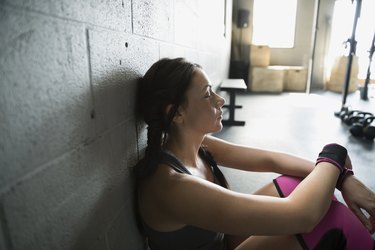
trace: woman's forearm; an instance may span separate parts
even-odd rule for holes
[[[270,166],[272,167],[272,172],[280,173],[281,174],[301,177],[305,177],[311,173],[314,168],[314,162],[303,158],[288,154],[275,152],[270,155],[271,162]]]
[[[324,162],[318,164],[314,169],[296,188],[288,197],[294,205],[303,211],[307,217],[306,217],[311,227],[314,227],[320,220],[328,210],[336,184],[340,172],[338,168],[330,163]]]

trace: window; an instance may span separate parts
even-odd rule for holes
[[[296,22],[297,0],[254,0],[253,12],[253,39],[251,43],[261,45],[268,45],[273,48],[291,48],[294,46],[295,30]]]

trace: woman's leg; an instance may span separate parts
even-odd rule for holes
[[[247,239],[234,250],[252,250],[267,249],[288,250],[301,250],[302,248],[296,239],[295,236],[252,236]]]
[[[367,249],[371,250],[374,249],[374,242],[367,230],[348,208],[340,202],[333,196],[331,205],[329,210],[318,225],[309,233],[290,236],[254,236],[246,238],[235,250],[252,249],[349,249]],[[300,182],[300,178],[285,176],[280,176],[271,183],[260,189],[254,194],[287,197]],[[237,238],[238,245],[240,238]]]
[[[302,249],[297,239],[294,235],[292,236],[250,236],[252,237],[246,236],[238,236],[226,235],[226,239],[228,244],[229,249],[243,250],[244,249],[278,249],[283,250],[281,249],[292,250],[300,250]],[[253,193],[257,195],[263,195],[279,197],[279,194],[274,184],[274,183],[270,183]]]
[[[343,204],[333,197],[331,205],[328,211],[319,223],[311,232],[297,235],[297,237],[304,249],[342,249],[353,250],[357,249],[370,250],[374,249],[374,242],[370,234],[366,228],[352,212]],[[274,183],[280,196],[283,197],[287,197],[301,181],[301,178],[286,176],[280,176],[274,180]]]

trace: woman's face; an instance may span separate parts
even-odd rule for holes
[[[186,102],[181,106],[184,124],[185,125],[192,129],[205,134],[208,133],[219,132],[222,128],[222,108],[225,102],[224,98],[218,95],[213,91],[210,83],[207,76],[203,70],[198,68],[193,76],[191,84],[186,93]]]

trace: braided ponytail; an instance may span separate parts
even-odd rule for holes
[[[161,124],[149,124],[147,128],[147,146],[145,154],[146,165],[148,166],[150,174],[152,174],[155,170],[157,164],[158,164],[163,141],[164,137],[164,132],[162,126],[159,125]]]
[[[159,163],[162,149],[167,138],[170,126],[179,106],[185,101],[185,94],[192,80],[194,74],[197,68],[201,68],[199,65],[187,62],[184,58],[169,59],[165,58],[160,60],[152,65],[151,67],[142,78],[138,79],[137,90],[137,113],[141,115],[147,125],[147,145],[144,156],[137,164],[133,170],[135,184],[134,191],[134,205],[136,219],[138,228],[142,234],[144,233],[142,221],[140,217],[138,203],[138,197],[139,185],[141,181],[146,179],[154,174]],[[170,104],[171,108],[167,109]]]
[[[171,59],[165,58],[153,64],[143,77],[138,80],[138,110],[147,125],[147,145],[144,158],[135,166],[135,172],[137,180],[144,179],[152,175],[155,171],[160,159],[160,154],[168,134],[169,128],[177,110],[184,100],[186,91],[191,82],[196,69],[201,68],[199,65],[188,62],[182,58]],[[168,105],[172,105],[167,114],[166,111]]]

